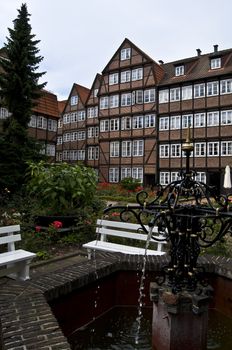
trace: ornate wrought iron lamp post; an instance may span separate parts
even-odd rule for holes
[[[160,234],[170,243],[170,262],[168,266],[164,268],[163,276],[158,281],[161,285],[165,280],[171,288],[174,294],[182,290],[194,291],[201,286],[205,287],[204,271],[203,267],[197,265],[197,260],[202,248],[206,248],[211,246],[216,242],[220,240],[228,233],[232,234],[232,210],[229,206],[229,201],[228,196],[222,195],[218,195],[214,188],[196,180],[196,172],[190,169],[190,156],[193,150],[193,144],[190,139],[190,129],[188,129],[186,141],[182,144],[182,149],[186,157],[186,169],[180,173],[180,179],[172,182],[165,187],[159,185],[157,195],[152,201],[148,201],[149,195],[144,191],[137,193],[137,205],[133,206],[119,206],[109,207],[105,209],[105,213],[116,209],[120,210],[121,221],[128,220],[128,215],[132,215],[141,226],[142,230],[148,233],[145,224],[149,221],[149,227],[157,226]],[[159,241],[155,236],[150,238]]]

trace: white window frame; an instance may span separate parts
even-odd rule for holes
[[[80,110],[82,111],[78,111],[77,114],[77,120],[80,121],[84,121],[86,118],[86,114],[85,110]]]
[[[200,98],[205,97],[205,84],[203,83],[199,83],[201,84],[195,84],[194,87],[194,98]]]
[[[208,142],[207,149],[207,154],[209,157],[218,156],[219,156],[219,142]]]
[[[79,99],[78,95],[73,95],[72,97],[71,95],[70,101],[70,105],[73,106],[78,104]]]
[[[206,157],[207,154],[206,149],[206,142],[196,142],[194,145],[194,156],[197,157]]]
[[[142,104],[144,99],[144,98],[143,94],[144,96],[143,90],[136,90],[136,103],[138,104]]]
[[[69,124],[70,122],[70,114],[68,113],[66,114],[64,114],[63,119],[63,124]]]
[[[78,150],[77,153],[77,159],[80,160],[85,160],[85,150]]]
[[[150,103],[155,102],[155,88],[151,89],[148,89],[144,91],[144,103]]]
[[[198,113],[194,114],[194,126],[197,127],[204,127],[206,123],[206,114],[204,113]]]
[[[125,49],[121,49],[120,57],[121,61],[126,60],[131,58],[131,48],[123,48]]]
[[[225,110],[221,111],[221,125],[231,125],[232,123],[232,110]]]
[[[37,119],[36,115],[32,115],[30,119],[29,126],[29,127],[36,128],[37,123]],[[4,119],[8,117],[8,110],[5,108],[0,108],[0,119]],[[3,116],[2,114],[2,110],[3,110],[7,111],[6,116],[5,118],[3,113]]]
[[[170,182],[170,172],[168,172],[162,171],[164,172],[160,172],[160,184],[164,186],[169,184]]]
[[[191,85],[187,86],[183,86],[182,89],[182,100],[185,100],[192,99],[192,91],[193,89]]]
[[[225,79],[227,80],[222,80],[220,83],[220,91],[222,95],[224,94],[228,94],[232,93],[232,79]]]
[[[127,116],[123,117],[122,116],[121,123],[121,130],[129,130],[131,129],[132,121],[131,117]]]
[[[105,119],[107,120],[101,120],[100,123],[100,132],[108,132],[110,127],[109,119]]]
[[[111,95],[109,98],[109,108],[117,108],[119,105],[119,95]]]
[[[140,116],[133,116],[132,123],[132,128],[135,129],[139,129],[143,128],[144,124],[144,119],[143,115],[138,115]]]
[[[155,114],[148,114],[150,115],[145,115],[144,120],[144,127],[147,128],[155,127],[156,119],[156,118]]]
[[[232,156],[232,141],[221,141],[221,156]]]
[[[110,108],[109,107],[109,98],[108,96],[104,96],[100,98],[100,108],[101,110],[106,109]]]
[[[159,93],[159,102],[160,104],[164,103],[168,103],[169,101],[169,90],[167,89],[163,90],[160,90]]]
[[[132,93],[125,93],[121,95],[121,106],[128,106],[132,105]]]
[[[85,140],[86,138],[86,131],[78,131],[77,134],[77,139],[80,140]]]
[[[120,82],[123,83],[130,82],[131,78],[131,71],[129,70],[124,70],[126,71],[122,71],[120,77]]]
[[[184,75],[185,71],[184,73],[184,65],[179,65],[175,67],[175,76],[180,76]]]
[[[133,140],[132,153],[133,151],[133,157],[140,157],[144,155],[144,140]]]
[[[192,128],[193,126],[193,115],[191,114],[187,114],[189,115],[182,115],[182,128],[184,129],[189,127]]]
[[[57,145],[59,145],[63,143],[63,137],[61,136],[57,136]]]
[[[221,58],[219,57],[215,58],[212,58],[210,61],[210,68],[213,69],[217,69],[221,68]]]
[[[169,117],[161,117],[159,120],[159,130],[169,130]]]
[[[110,157],[112,158],[119,157],[120,145],[119,141],[111,141],[110,144]]]
[[[214,96],[218,95],[219,91],[219,83],[218,81],[214,81],[212,82],[208,82],[207,85],[207,96]]]
[[[128,177],[131,177],[131,168],[129,167],[122,167],[121,170],[121,180]]]
[[[169,144],[163,144],[159,146],[159,154],[160,158],[169,158],[169,148],[170,150]]]
[[[219,124],[219,111],[214,111],[212,112],[208,112],[207,115],[207,126],[218,126]]]
[[[110,119],[110,131],[119,131],[119,118],[114,118],[116,119]]]
[[[175,130],[180,129],[181,123],[181,116],[179,115],[175,116],[171,116],[170,119],[170,130]]]
[[[176,87],[178,88],[174,88],[170,89],[170,102],[180,101],[180,87]]]
[[[122,157],[131,157],[132,153],[132,141],[122,141]]]
[[[133,167],[132,170],[132,178],[135,179],[140,180],[141,184],[143,181],[143,168],[141,167]]]
[[[117,73],[113,73],[109,74],[109,85],[113,85],[118,84],[119,80],[119,76],[118,71]]]
[[[181,156],[181,144],[171,144],[170,147],[170,156],[174,158],[180,158]]]
[[[204,183],[206,183],[206,173],[204,172],[197,172],[196,179],[196,181]]]
[[[109,168],[109,182],[112,183],[118,183],[119,181],[119,168]]]
[[[53,157],[55,156],[56,150],[56,146],[53,144],[48,143],[46,146],[46,155]]]
[[[143,68],[137,68],[132,70],[131,79],[133,81],[139,80],[143,79]]]

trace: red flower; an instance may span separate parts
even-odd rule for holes
[[[53,227],[57,229],[62,228],[63,225],[62,222],[58,221],[54,221],[52,224]]]
[[[41,227],[40,226],[36,226],[35,228],[36,232],[40,232],[41,231]]]
[[[111,216],[116,217],[116,216],[120,216],[120,213],[118,212],[113,212],[111,215]]]

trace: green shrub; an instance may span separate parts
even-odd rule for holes
[[[135,179],[131,177],[127,177],[122,180],[121,180],[120,184],[122,188],[128,191],[132,191],[135,192],[138,187],[141,187],[141,183],[139,179]]]

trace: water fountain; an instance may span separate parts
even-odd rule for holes
[[[140,224],[142,229],[149,235],[145,226],[148,222],[150,229],[157,225],[159,233],[170,243],[170,262],[151,285],[151,298],[153,302],[153,330],[152,334],[154,347],[158,350],[181,350],[187,345],[189,350],[202,350],[206,349],[208,313],[208,304],[213,290],[208,284],[204,268],[197,263],[202,248],[208,248],[228,234],[232,234],[232,209],[230,205],[228,195],[218,195],[215,188],[208,186],[204,183],[196,181],[196,172],[190,169],[190,156],[193,149],[193,144],[190,139],[190,130],[188,128],[186,142],[181,146],[186,158],[186,169],[180,173],[180,179],[170,183],[165,187],[159,186],[155,199],[149,202],[147,193],[143,190],[137,194],[137,206],[115,206],[105,209],[105,214],[113,210],[119,210],[121,220],[126,221],[131,216]],[[150,238],[159,241],[155,236]]]

